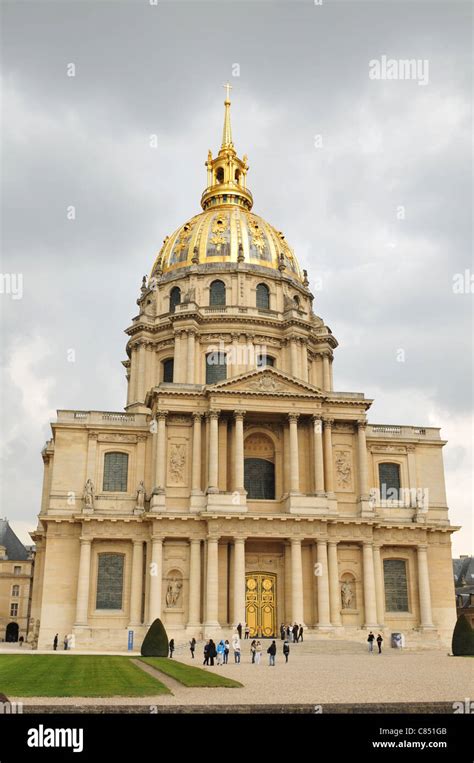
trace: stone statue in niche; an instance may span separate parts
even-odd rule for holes
[[[341,586],[341,590],[342,606],[343,609],[348,609],[353,608],[354,600],[354,594],[352,586],[349,581],[344,581]]]
[[[183,584],[181,580],[177,578],[173,578],[169,582],[166,595],[166,603],[169,608],[176,607],[178,602],[182,587]]]
[[[137,490],[136,504],[136,508],[139,509],[143,510],[144,508],[146,494],[145,493],[144,481],[142,480],[139,484]]]
[[[337,451],[335,460],[336,470],[336,479],[339,488],[349,488],[351,484],[351,478],[352,472],[350,458],[350,454],[345,451]]]
[[[184,482],[185,476],[185,465],[186,459],[185,448],[186,448],[185,444],[172,444],[170,451],[170,456],[169,465],[171,476],[174,482],[180,483]]]
[[[94,508],[94,486],[92,481],[89,477],[85,484],[83,495],[84,509],[85,512],[92,512]]]

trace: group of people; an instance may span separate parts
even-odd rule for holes
[[[299,625],[295,622],[292,627],[291,624],[285,625],[283,622],[280,626],[280,637],[282,641],[286,640],[290,642],[298,643],[299,641],[303,642],[303,627],[300,623]]]
[[[208,639],[205,643],[203,657],[203,666],[209,666],[228,664],[229,658],[229,654],[232,648],[235,663],[240,665],[241,659],[241,640],[237,632],[233,637],[231,643],[226,639],[222,639],[216,644],[212,639]],[[260,664],[263,651],[262,644],[260,640],[253,639],[250,645],[251,664]],[[274,639],[266,650],[269,657],[269,665],[274,666],[276,662],[277,647]],[[287,664],[290,651],[290,641],[286,638],[283,645],[283,654]],[[189,642],[192,659],[195,659],[196,639],[194,638]]]
[[[379,632],[376,638],[374,634],[371,630],[367,639],[369,653],[373,653],[374,649],[374,641],[376,641],[378,648],[378,654],[382,654],[382,649],[383,637]]]
[[[64,650],[67,650],[71,648],[72,644],[72,638],[71,634],[68,634],[64,636],[63,642],[63,646]],[[53,640],[53,651],[57,651],[59,640],[59,635],[57,632]]]

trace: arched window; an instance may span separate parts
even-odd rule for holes
[[[19,589],[20,591],[19,585],[13,585],[12,588],[12,597],[18,597],[19,595]]]
[[[241,174],[240,170],[237,169],[235,172],[235,181],[240,184]]]
[[[210,299],[209,304],[212,306],[222,306],[226,304],[226,294],[225,285],[221,280],[217,280],[212,282],[210,288]]]
[[[176,286],[171,290],[170,295],[170,313],[174,313],[177,305],[180,304],[181,298],[181,292],[180,288]]]
[[[128,454],[117,452],[105,453],[104,463],[103,491],[120,492],[127,492],[128,462]]]
[[[219,167],[216,171],[216,179],[217,183],[223,183],[224,181],[224,171],[223,167]]]
[[[393,463],[379,463],[379,474],[380,494],[381,500],[400,500],[400,468],[399,464]]]
[[[257,368],[261,368],[271,366],[269,367],[274,367],[275,363],[275,359],[272,357],[267,355],[261,354],[257,356]]]
[[[114,610],[118,610],[122,609],[123,588],[124,566],[124,554],[114,553],[99,553],[98,558],[97,593],[96,596],[96,609]]]
[[[398,559],[385,559],[383,562],[385,598],[385,608],[387,612],[409,612],[408,597],[408,591],[406,561]]]
[[[257,308],[262,309],[270,309],[270,292],[268,287],[265,283],[261,283],[257,285],[256,292],[256,304]]]
[[[225,379],[227,375],[226,358],[225,353],[213,352],[206,355],[206,384],[214,384]]]
[[[163,372],[163,382],[168,383],[173,383],[174,365],[174,358],[168,358],[162,362]]]
[[[271,500],[275,500],[275,461],[274,446],[272,441],[267,435],[257,432],[250,435],[245,439],[244,448],[244,486],[249,499]]]

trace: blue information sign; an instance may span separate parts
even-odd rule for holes
[[[134,632],[133,630],[129,630],[128,633],[128,650],[131,651],[133,650],[134,636]]]

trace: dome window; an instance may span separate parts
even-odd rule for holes
[[[170,293],[170,307],[169,312],[174,313],[177,305],[179,305],[181,301],[181,291],[179,287],[174,287]]]
[[[217,183],[223,183],[224,181],[224,169],[223,167],[219,167],[216,171],[216,179]]]
[[[272,367],[274,367],[275,363],[275,359],[273,357],[263,354],[261,354],[257,356],[257,368]]]
[[[173,383],[174,367],[174,358],[169,358],[162,361],[163,373],[163,383]]]
[[[221,280],[217,280],[211,283],[210,290],[210,300],[209,302],[210,306],[224,306],[226,303],[226,292],[225,285]]]
[[[268,310],[270,307],[270,292],[268,287],[265,283],[261,283],[257,285],[256,292],[256,305],[258,309],[263,309]]]
[[[225,353],[217,352],[217,351],[206,354],[206,384],[214,384],[226,379],[227,375],[226,357]]]

